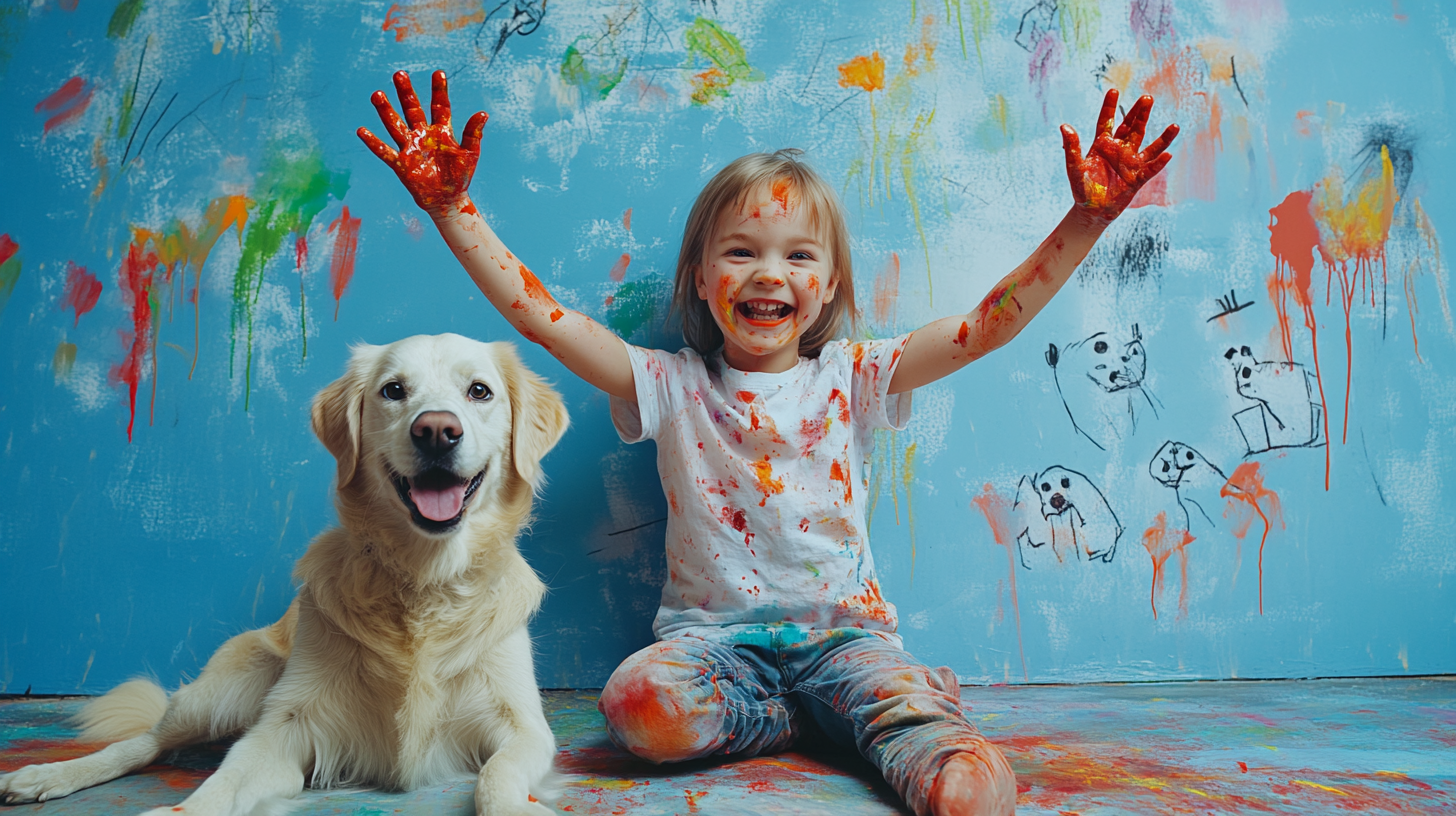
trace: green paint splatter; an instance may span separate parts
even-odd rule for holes
[[[563,58],[560,73],[563,82],[580,88],[583,92],[594,95],[597,100],[605,100],[612,90],[622,81],[629,64],[629,59],[625,57],[620,58],[615,67],[604,70],[599,70],[590,64],[589,59],[599,57],[596,53],[585,54],[577,49],[577,44],[589,39],[586,35],[581,35],[569,45]],[[615,48],[613,53],[605,58],[609,62],[615,55]],[[593,48],[589,52],[597,50]]]
[[[1090,50],[1100,29],[1101,17],[1100,0],[1061,0],[1058,10],[1062,41],[1072,46],[1076,52],[1085,52]]]
[[[53,356],[53,368],[54,376],[58,381],[69,377],[74,365],[77,352],[77,345],[66,341],[60,341]]]
[[[670,296],[671,286],[667,280],[658,274],[643,279],[623,284],[613,296],[607,314],[607,325],[621,337],[628,339],[658,314],[659,306]]]
[[[689,77],[693,86],[692,101],[698,104],[706,104],[714,99],[728,97],[733,84],[739,82],[758,82],[765,78],[764,73],[748,64],[746,52],[737,37],[725,30],[714,21],[699,17],[684,35],[684,41],[689,57],[689,67],[694,69],[703,61],[708,62],[709,68]]]
[[[250,392],[253,342],[254,310],[261,294],[265,268],[283,247],[284,239],[291,234],[302,244],[312,222],[332,200],[341,200],[349,187],[349,170],[333,171],[327,168],[317,147],[301,151],[287,151],[273,147],[268,165],[259,178],[253,197],[256,204],[245,235],[234,284],[231,323],[231,348],[235,351],[240,325],[246,329],[245,410]],[[301,327],[306,337],[306,324]]]
[[[28,19],[27,9],[25,3],[9,2],[0,4],[0,77],[4,76],[5,70],[16,46],[21,41]]]
[[[816,578],[821,576],[821,572],[811,561],[806,560],[802,563]]]
[[[144,7],[146,0],[121,0],[114,11],[110,19],[107,30],[107,36],[111,38],[124,38],[128,36],[133,26]]]

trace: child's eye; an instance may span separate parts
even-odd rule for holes
[[[730,249],[727,254],[732,257],[752,257],[752,254],[749,250],[741,248]]]
[[[813,257],[809,253],[802,251],[796,251],[789,256],[789,260],[813,260]]]

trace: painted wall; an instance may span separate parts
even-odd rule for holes
[[[308,431],[309,397],[341,371],[348,345],[440,331],[516,339],[461,272],[391,173],[355,140],[354,127],[376,123],[368,97],[396,68],[448,70],[457,109],[491,112],[474,194],[486,217],[564,303],[597,317],[632,342],[676,349],[681,341],[663,321],[677,243],[691,198],[716,169],[742,153],[797,145],[840,190],[850,215],[864,333],[884,337],[971,307],[1047,233],[1069,204],[1056,126],[1066,120],[1088,134],[1107,86],[1157,95],[1153,131],[1172,119],[1184,126],[1169,170],[1112,229],[1063,294],[1008,348],[917,394],[911,427],[878,441],[871,538],[910,650],[973,681],[1027,682],[1456,672],[1456,340],[1441,241],[1456,221],[1450,92],[1456,81],[1456,27],[1435,0],[946,0],[816,3],[432,0],[397,3],[111,0],[36,0],[0,4],[0,234],[0,485],[0,692],[95,692],[142,671],[171,683],[195,673],[223,638],[277,617],[291,598],[290,564],[332,519],[330,458]],[[546,463],[551,482],[523,550],[553,589],[534,626],[543,686],[599,686],[622,657],[647,643],[663,567],[661,497],[650,447],[618,444],[602,398],[525,342],[527,362],[560,384],[574,427]]]

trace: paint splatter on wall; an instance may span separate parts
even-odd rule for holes
[[[8,200],[0,241],[0,345],[11,363],[0,418],[0,477],[15,487],[13,529],[65,531],[20,550],[0,610],[52,609],[45,623],[7,630],[0,689],[99,689],[147,662],[169,677],[194,669],[220,622],[264,621],[290,599],[288,561],[328,524],[328,459],[308,434],[308,398],[340,370],[349,343],[446,330],[515,343],[573,406],[572,453],[547,459],[551,481],[527,556],[558,587],[536,625],[546,683],[592,686],[646,637],[663,564],[660,519],[671,513],[650,457],[600,430],[600,398],[489,310],[405,194],[351,136],[394,67],[447,70],[457,119],[479,108],[491,113],[472,193],[482,213],[555,299],[637,344],[678,348],[670,301],[686,212],[707,177],[740,154],[797,146],[842,197],[853,251],[857,337],[888,337],[973,308],[1069,209],[1057,124],[1071,122],[1087,139],[1104,89],[1157,96],[1150,129],[1181,123],[1172,163],[1100,242],[1068,289],[1008,347],[912,397],[910,426],[881,434],[871,462],[839,462],[837,488],[869,502],[881,587],[865,604],[896,603],[910,647],[970,678],[1003,682],[1283,675],[1293,663],[1328,674],[1456,671],[1428,616],[1456,617],[1450,592],[1456,463],[1448,454],[1456,336],[1442,236],[1456,217],[1440,135],[1452,125],[1434,90],[1456,84],[1437,0],[1402,1],[1397,17],[1358,4],[1158,0],[950,0],[945,3],[766,4],[413,0],[363,9],[315,0],[232,9],[225,3],[0,4],[1,113],[19,126],[2,139]],[[1053,464],[1096,487],[1121,547],[1023,565],[1017,483]],[[155,571],[118,578],[96,568],[111,558],[81,531],[97,529]],[[1167,439],[1202,462],[1149,471]],[[133,603],[155,624],[122,637]],[[1038,523],[1075,531],[1037,498]],[[189,588],[152,601],[160,582]]]

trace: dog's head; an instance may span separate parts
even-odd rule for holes
[[[394,503],[423,534],[449,534],[469,515],[483,484],[493,496],[513,482],[533,491],[541,485],[540,459],[558,442],[569,421],[560,396],[542,379],[524,367],[511,344],[478,342],[458,335],[413,336],[385,346],[356,345],[346,373],[319,393],[312,406],[313,430],[338,462],[338,489],[341,495],[362,493]]]
[[[1033,484],[1041,503],[1042,517],[1049,518],[1060,515],[1077,506],[1078,493],[1082,491],[1087,484],[1086,478],[1075,472],[1059,466],[1053,466],[1044,471],[1035,478]]]

